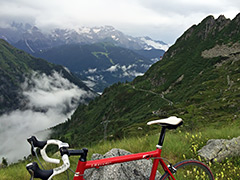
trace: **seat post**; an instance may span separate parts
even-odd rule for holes
[[[162,126],[161,135],[160,133],[159,141],[157,147],[160,148],[162,147],[164,140],[166,131],[166,127],[164,126]]]

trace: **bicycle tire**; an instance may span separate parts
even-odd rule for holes
[[[179,162],[173,166],[176,170],[176,172],[172,174],[174,176],[176,180],[192,180],[196,179],[201,180],[214,180],[214,177],[211,171],[208,167],[208,166],[201,162],[196,160],[186,160]],[[159,179],[162,180],[167,180],[169,176],[170,177],[168,172],[167,172]]]

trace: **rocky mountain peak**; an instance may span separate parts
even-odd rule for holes
[[[227,19],[224,15],[220,15],[217,19],[216,21],[219,22],[226,21]]]
[[[238,14],[237,15],[233,20],[233,22],[238,23],[236,24],[240,24],[240,13]]]
[[[227,18],[223,15],[220,15],[216,20],[216,24],[218,25],[217,29],[218,27],[218,31],[220,31],[225,27],[231,22],[231,20]]]
[[[207,39],[208,35],[213,33],[216,27],[216,22],[213,16],[209,16],[203,20],[200,24],[201,27],[202,25],[202,29],[199,33],[198,36],[202,39]]]
[[[181,47],[188,47],[190,51],[191,47],[192,48],[191,44],[199,44],[200,40],[205,42],[205,45],[203,47],[209,46],[209,48],[213,48],[214,46],[213,41],[220,45],[223,44],[228,43],[230,38],[233,43],[239,41],[240,23],[240,13],[232,20],[231,20],[222,15],[215,19],[212,15],[208,16],[204,19],[198,24],[192,26],[184,32],[184,33],[176,42],[177,45],[170,47],[170,48],[164,55],[164,57],[172,57],[179,53],[180,51],[184,52],[185,50]]]
[[[209,35],[211,35],[215,36],[218,32],[222,31],[225,27],[229,25],[230,22],[231,24],[231,20],[227,18],[223,15],[220,15],[216,20],[213,16],[209,16],[202,21],[199,25],[200,26],[202,26],[202,32],[199,33],[199,37],[200,37],[204,40],[206,40],[207,39]]]
[[[210,36],[215,36],[232,22],[240,22],[240,15],[239,13],[232,21],[224,16],[225,15],[221,15],[216,19],[211,15],[208,16],[204,19],[197,25],[194,25],[189,28],[178,40],[179,41],[185,40],[183,41],[185,41],[193,37],[197,34],[197,37],[203,40],[207,40]]]
[[[214,23],[215,19],[213,15],[210,15],[208,16],[201,21],[201,23],[205,23],[204,22],[209,24]]]

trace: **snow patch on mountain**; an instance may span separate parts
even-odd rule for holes
[[[161,49],[165,51],[167,51],[169,47],[169,45],[163,42],[155,41],[148,37],[143,37],[139,38],[145,43],[145,45],[144,49],[146,50],[150,50],[154,48],[155,49]]]
[[[118,41],[120,39],[114,35],[112,35],[111,38],[116,41]]]
[[[0,27],[0,33],[2,38],[3,38],[13,45],[30,53],[38,52],[41,50],[47,49],[58,46],[69,44],[91,44],[106,41],[110,41],[111,43],[115,43],[115,45],[134,50],[142,50],[161,49],[165,51],[168,49],[168,45],[161,41],[155,41],[148,37],[133,37],[125,34],[111,26],[89,27],[83,27],[72,29],[60,29],[58,28],[50,30],[47,32],[45,32],[35,26],[28,24],[17,23],[13,23],[11,27]],[[25,40],[30,43],[23,45],[18,42],[22,41],[24,42]]]
[[[92,30],[94,31],[92,32],[97,33],[101,31],[101,29],[100,28],[96,28]]]
[[[86,27],[80,27],[82,28],[77,28],[76,31],[78,34],[83,34],[88,33],[86,34],[90,33],[91,29],[92,28]]]
[[[29,49],[30,49],[32,53],[35,53],[35,51],[31,48],[26,39],[25,38],[25,43]]]

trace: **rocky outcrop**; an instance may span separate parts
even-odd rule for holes
[[[202,53],[202,57],[205,58],[212,58],[221,56],[222,57],[229,57],[233,55],[240,54],[240,43],[237,42],[230,46],[231,45],[224,45],[226,44],[221,45],[217,45],[214,47],[208,50],[203,51]]]
[[[85,175],[84,178],[88,180],[140,180],[148,180],[150,176],[152,166],[152,162],[153,161],[144,159],[145,160],[141,160],[128,162],[101,167],[97,169],[90,169],[85,171]],[[112,157],[125,155],[132,154],[126,150],[118,149],[115,148],[103,155],[99,154],[93,154],[92,159],[93,160]],[[158,171],[155,179],[159,179],[160,178],[160,174]]]
[[[226,18],[225,17],[224,15],[220,15],[217,19],[214,19],[214,17],[210,15],[211,16],[206,17],[200,24],[202,27],[202,32],[201,30],[198,34],[198,37],[202,39],[202,40],[206,40],[210,34],[213,35],[215,35],[222,30],[231,23],[231,20]]]
[[[231,139],[232,140],[220,139],[212,139],[208,141],[206,146],[205,146],[197,152],[200,156],[208,161],[215,162],[215,161],[220,162],[224,160],[225,158],[229,157],[233,157],[240,156],[240,135],[239,137]]]

